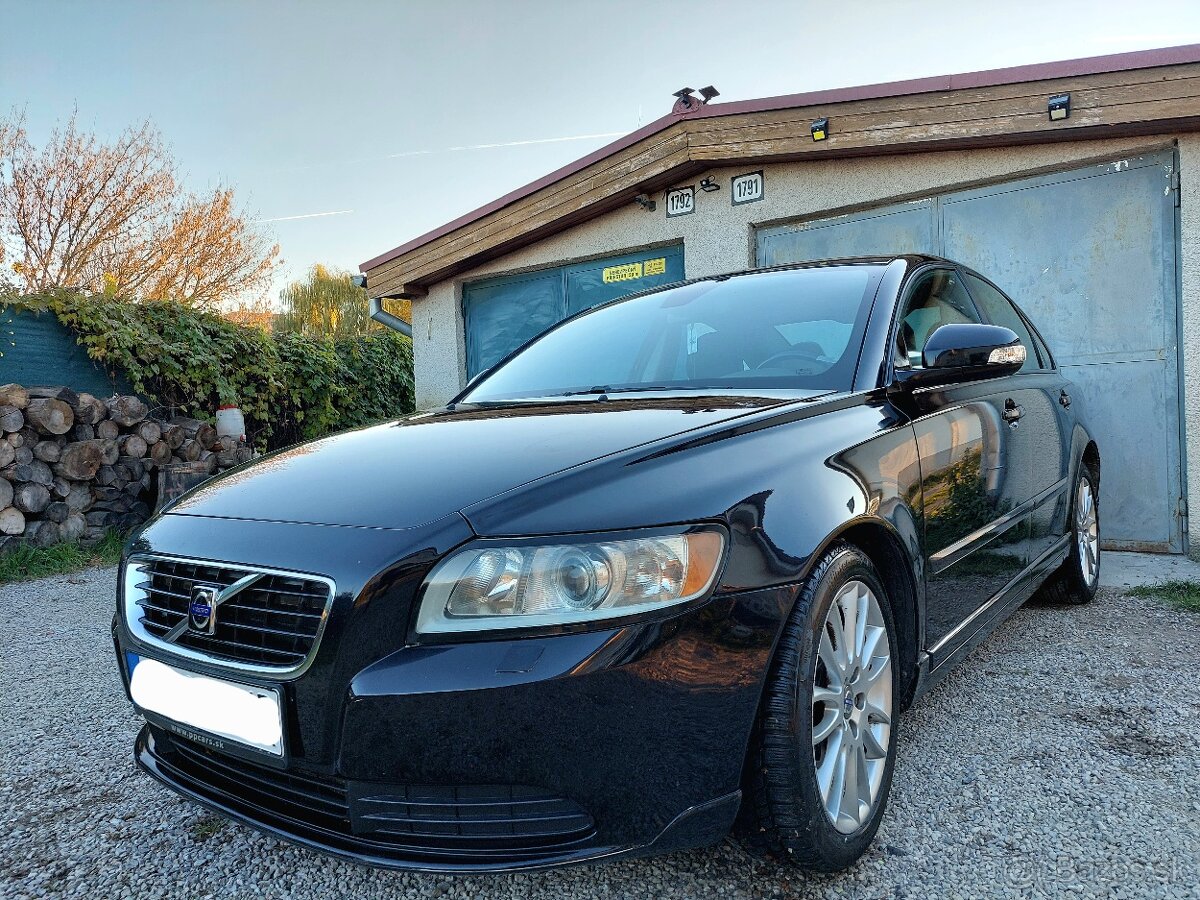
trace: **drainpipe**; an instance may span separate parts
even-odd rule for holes
[[[384,309],[381,298],[369,298],[369,312],[370,318],[410,338],[412,337],[412,330],[411,325],[400,318],[391,314]],[[353,284],[366,290],[366,275],[359,275],[352,278]]]

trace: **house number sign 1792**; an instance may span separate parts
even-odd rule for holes
[[[688,186],[673,189],[668,192],[666,198],[666,217],[674,217],[686,215],[695,212],[695,186]]]

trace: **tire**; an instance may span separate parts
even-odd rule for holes
[[[1098,474],[1092,466],[1082,463],[1072,496],[1068,519],[1070,526],[1070,551],[1066,560],[1045,582],[1037,596],[1042,603],[1080,605],[1092,602],[1098,590],[1100,565],[1099,538]],[[1081,540],[1081,528],[1087,523],[1087,515],[1081,520],[1081,502],[1085,495],[1090,496],[1092,513],[1091,530],[1092,542]],[[1088,557],[1085,548],[1090,542],[1093,563],[1090,567],[1084,564]]]
[[[899,683],[898,646],[890,602],[875,568],[862,552],[845,544],[835,545],[822,557],[803,586],[785,627],[770,670],[748,760],[745,793],[737,829],[747,849],[811,871],[833,872],[851,866],[870,846],[885,809],[895,762]],[[874,650],[857,679],[837,675],[827,663],[829,648],[836,644],[827,617],[834,615],[840,626],[845,621],[834,607],[835,601],[852,602],[862,611],[858,585],[874,597],[878,614],[868,618],[864,644],[874,641]],[[834,736],[814,744],[814,730],[827,731],[839,732],[856,772],[871,774],[864,782],[873,798],[864,809],[861,801],[851,801],[835,787],[838,756],[833,750]],[[827,797],[850,810],[849,816],[836,816],[826,808]],[[872,703],[882,703],[880,688],[886,682],[887,716],[874,713]],[[855,686],[872,685],[861,701],[855,694]],[[832,771],[823,793],[817,774]],[[848,713],[845,696],[848,684],[853,711]],[[856,756],[859,746],[866,748],[862,759]],[[820,683],[822,698],[813,700]],[[833,768],[818,765],[818,756]],[[838,680],[842,691],[830,688]],[[851,722],[858,723],[851,736]]]

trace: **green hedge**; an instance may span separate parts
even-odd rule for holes
[[[216,315],[166,302],[134,303],[108,297],[59,292],[42,295],[1,298],[0,306],[49,311],[74,332],[91,357],[108,369],[124,373],[136,391],[170,412],[209,419],[220,404],[237,404],[245,415],[248,435],[258,446],[273,449],[334,431],[392,418],[414,410],[411,340],[393,331],[380,330],[364,337],[336,340],[311,338],[293,334],[271,335],[261,329],[234,324]]]

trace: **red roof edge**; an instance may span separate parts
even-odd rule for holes
[[[750,100],[705,105],[686,115],[669,114],[491,202],[361,264],[360,271],[366,272],[502,208],[616,153],[668,127],[681,119],[707,118],[792,108],[969,88],[975,88],[1200,62],[1200,43],[1167,48],[1152,49],[958,74],[928,77],[878,84],[816,91]]]

